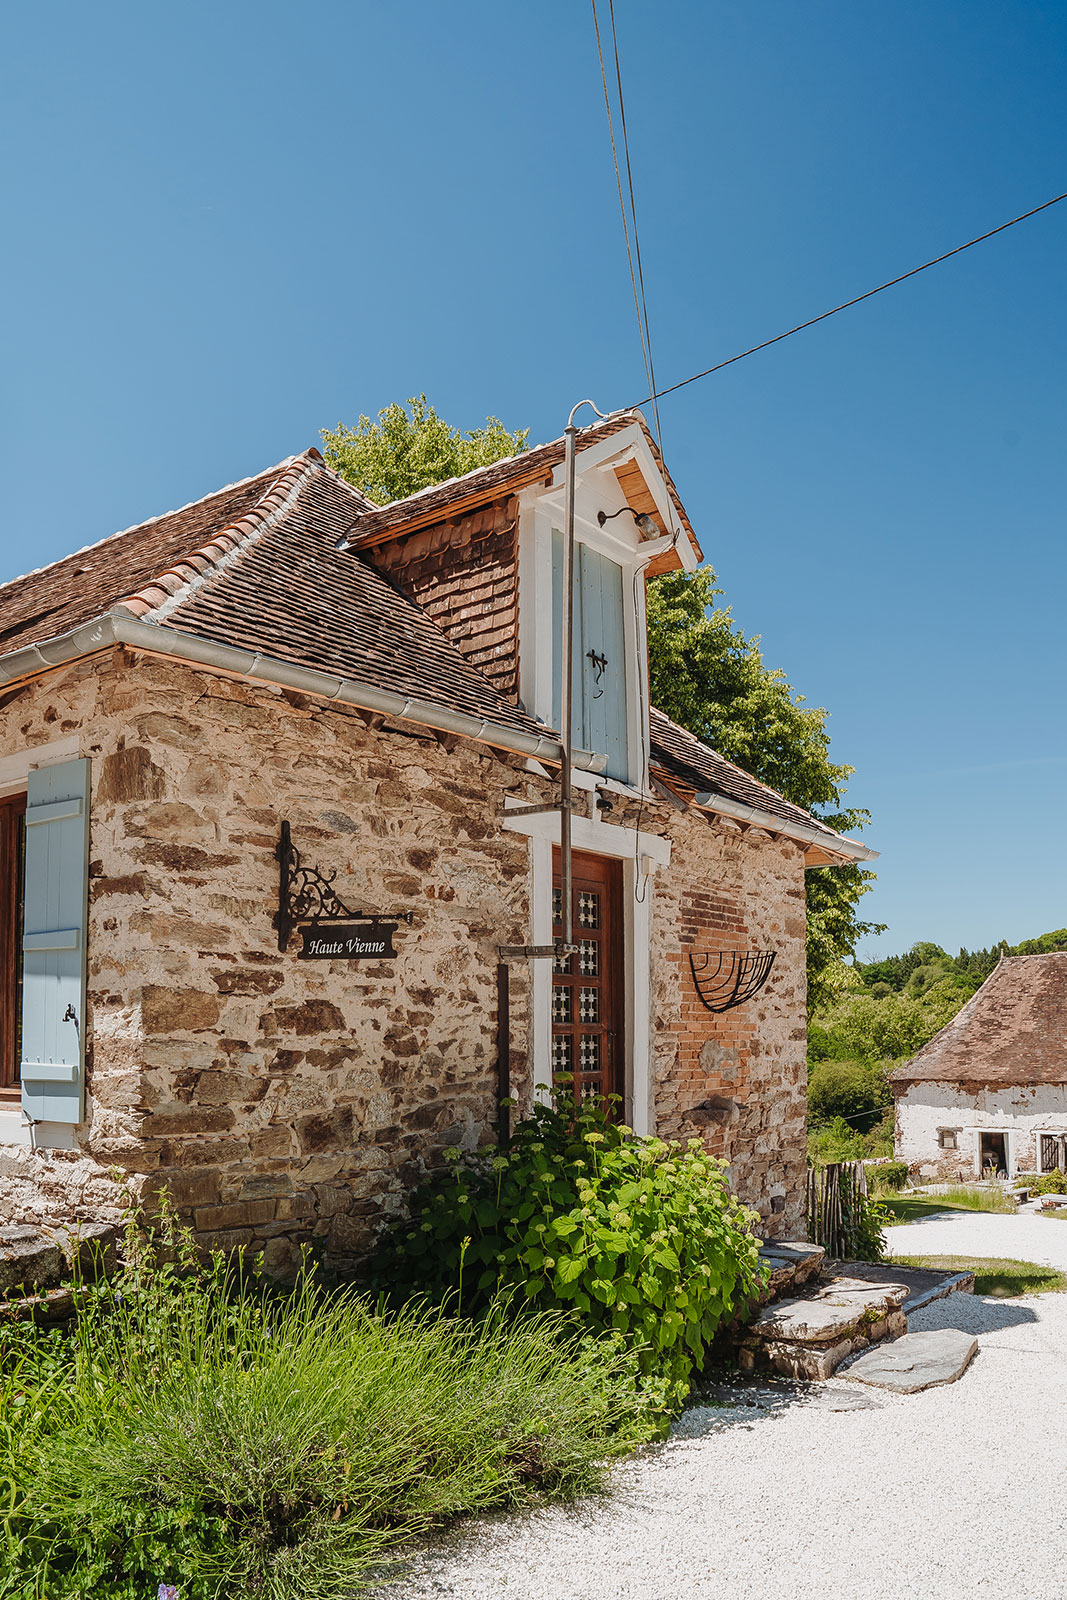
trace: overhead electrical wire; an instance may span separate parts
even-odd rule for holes
[[[631,209],[629,216],[624,197],[611,101],[606,72],[596,1],[591,0],[593,18],[607,119],[628,263],[644,366],[651,399],[658,418],[655,396],[656,386],[648,328],[647,307],[642,315],[642,301],[644,296],[643,273],[639,292],[640,255],[633,187],[621,86],[621,75],[613,8],[613,0],[609,0],[616,75],[620,100],[620,112]],[[634,250],[630,240],[631,216],[634,236]],[[638,268],[635,272],[634,257],[636,252]]]
[[[656,401],[747,357],[780,342],[913,277],[973,247],[1067,199],[1066,191],[1028,211],[949,251],[777,335],[654,393],[651,385],[649,394],[634,404],[638,406]]]

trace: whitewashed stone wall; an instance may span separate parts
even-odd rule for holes
[[[1067,1085],[985,1088],[948,1083],[927,1082],[901,1086],[896,1092],[895,1154],[898,1159],[907,1161],[915,1174],[926,1181],[968,1179],[981,1175],[979,1160],[979,1134],[1006,1132],[1009,1174],[1038,1171],[1038,1140],[1040,1132],[1067,1134]],[[957,1130],[957,1150],[941,1150],[938,1139],[940,1129]]]

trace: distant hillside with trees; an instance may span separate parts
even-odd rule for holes
[[[919,941],[907,952],[868,963],[838,963],[833,998],[814,1013],[809,1028],[809,1153],[815,1161],[854,1159],[892,1153],[893,1115],[887,1072],[912,1056],[957,1014],[1003,957],[1067,951],[1067,929],[1059,929],[1013,946],[1004,941],[990,948],[971,951],[964,948],[954,957],[937,944]]]

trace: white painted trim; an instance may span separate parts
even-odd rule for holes
[[[637,853],[648,855],[659,867],[670,864],[671,840],[641,830],[636,837],[638,848],[635,853],[635,830],[601,820],[575,816],[571,818],[573,848],[621,859],[632,857]],[[559,817],[554,813],[510,817],[508,812],[524,803],[508,796],[502,826],[509,831],[523,833],[532,838],[546,839],[551,843],[559,843]]]
[[[656,835],[576,816],[572,820],[572,838],[574,849],[623,861],[624,995],[623,999],[625,1119],[640,1136],[653,1133],[655,1126],[652,1086],[651,927],[653,889],[651,874],[643,874],[644,894],[639,902],[634,894],[637,872],[635,854],[646,858],[656,867],[669,864],[671,842]],[[552,846],[558,842],[559,819],[551,813],[502,820],[504,829],[524,834],[531,840],[531,944],[551,944]],[[537,958],[532,963],[532,1057],[534,1085],[546,1085],[535,1097],[546,1104],[551,1076],[551,961]]]
[[[0,1112],[0,1149],[5,1145],[27,1147],[31,1145],[31,1126],[24,1120],[20,1108],[9,1109],[5,1107]]]
[[[29,771],[78,758],[81,752],[80,739],[75,735],[44,744],[26,748],[4,756],[0,756],[0,795],[19,792],[26,788]]]

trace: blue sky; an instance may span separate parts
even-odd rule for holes
[[[5,457],[0,580],[316,443],[319,429],[424,390],[445,417],[467,428],[492,412],[540,440],[558,435],[573,401],[589,393],[605,411],[645,394],[588,7],[581,3],[345,4],[58,4],[5,15],[3,332],[0,446]],[[868,839],[884,852],[865,911],[891,929],[868,953],[931,937],[953,950],[1067,925],[1064,467],[1067,203],[938,269],[663,402],[666,457],[737,618],[810,701],[830,708],[834,757],[856,766],[849,799],[874,813]],[[656,362],[661,383],[674,381],[927,259],[1067,188],[1067,13],[1061,3],[902,0],[880,7],[806,0],[658,5],[618,0],[617,11]]]

